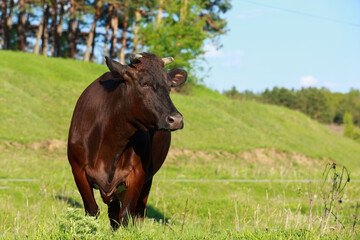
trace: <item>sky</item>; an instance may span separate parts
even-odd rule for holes
[[[205,44],[205,60],[204,67],[209,70],[203,83],[210,88],[221,92],[230,89],[235,86],[238,91],[250,90],[257,93],[263,91],[267,88],[280,87],[299,89],[303,87],[325,87],[334,92],[347,92],[352,88],[360,89],[360,0],[232,0],[232,9],[224,15],[228,22],[228,32],[219,39],[223,47],[218,49],[210,41]]]

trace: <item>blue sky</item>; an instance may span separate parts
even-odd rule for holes
[[[325,87],[334,92],[348,92],[350,88],[360,89],[360,0],[274,0],[270,1],[260,0],[232,0],[233,8],[225,14],[228,24],[229,32],[219,38],[223,48],[217,49],[210,42],[205,45],[206,53],[204,57],[207,61],[205,67],[210,68],[209,75],[204,81],[205,85],[221,92],[235,86],[239,91],[248,90],[259,92],[275,86],[299,89],[303,87]]]

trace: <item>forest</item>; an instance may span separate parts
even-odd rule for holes
[[[275,87],[271,90],[267,89],[264,92],[256,93],[247,90],[240,93],[234,86],[231,90],[224,91],[224,95],[234,99],[245,100],[255,100],[264,103],[277,105],[286,107],[294,110],[298,110],[306,114],[312,118],[322,123],[344,124],[360,126],[360,91],[356,89],[352,89],[347,93],[333,93],[324,87],[320,89],[311,87],[298,90]],[[360,138],[356,133],[354,138]],[[350,133],[351,136],[354,133]]]
[[[155,53],[160,56],[173,56],[176,60],[175,65],[190,70],[196,67],[196,61],[203,53],[203,45],[205,41],[210,41],[219,48],[218,36],[227,32],[224,15],[231,7],[230,0],[178,0],[174,1],[156,0],[117,1],[105,0],[3,0],[1,4],[1,49],[15,50],[48,56],[77,59],[87,61],[103,62],[104,56],[108,56],[118,59],[121,63],[125,63],[126,55],[135,52],[147,51]],[[193,82],[197,80],[195,74],[191,78]]]

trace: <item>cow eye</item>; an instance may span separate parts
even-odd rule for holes
[[[150,82],[141,82],[139,83],[141,87],[151,86],[149,84],[149,83]]]

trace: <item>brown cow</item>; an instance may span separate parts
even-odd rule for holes
[[[127,225],[128,221],[128,213],[134,216],[144,217],[148,195],[151,187],[153,175],[158,171],[165,159],[170,145],[171,131],[183,128],[183,118],[173,104],[169,96],[170,89],[184,83],[187,77],[186,71],[176,68],[165,71],[164,66],[172,62],[174,58],[167,58],[159,59],[155,54],[147,53],[130,55],[130,65],[123,65],[106,57],[106,63],[110,71],[104,74],[88,86],[81,95],[76,105],[73,115],[69,133],[68,148],[68,157],[77,186],[82,197],[86,213],[92,216],[98,216],[98,207],[94,199],[93,188],[99,188],[103,200],[108,206],[108,210],[111,226],[115,229],[121,224]]]

